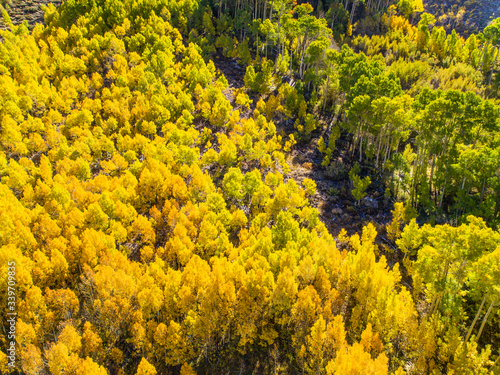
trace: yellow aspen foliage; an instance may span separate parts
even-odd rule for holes
[[[394,4],[381,17],[383,30],[371,37],[363,34],[368,24],[356,1],[346,5],[335,2],[297,5],[295,1],[211,1],[208,8],[198,0],[118,1],[97,0],[85,5],[75,0],[45,7],[44,26],[13,25],[5,11],[6,29],[0,32],[0,265],[15,265],[17,370],[27,374],[76,374],[239,373],[370,374],[437,373],[462,374],[491,372],[491,355],[498,343],[497,284],[499,234],[485,224],[498,222],[498,132],[494,53],[498,42],[495,20],[484,32],[463,40],[456,32],[448,34],[430,14],[415,15],[419,20],[407,21],[420,2],[401,0],[397,6],[407,17],[397,16]],[[381,172],[370,194],[384,184],[409,204],[396,203],[387,232],[392,252],[381,246],[376,227],[368,225],[356,235],[356,222],[336,235],[338,223],[321,222],[329,215],[320,204],[329,183],[317,176],[296,180],[295,158],[322,126],[327,131],[318,142],[327,178],[345,180],[341,160],[364,159],[362,174],[373,176],[372,161]],[[456,225],[418,225],[439,205],[440,219],[455,219]],[[379,221],[362,203],[349,214]],[[14,270],[0,268],[0,284],[11,286]],[[364,10],[384,12],[385,2],[367,1]],[[5,351],[0,353],[0,373],[9,373]],[[11,288],[0,296],[4,308],[13,297]],[[332,202],[345,198],[343,191],[330,190]],[[381,211],[389,205],[389,194],[379,201]],[[339,123],[330,134],[332,112]],[[465,215],[471,212],[486,218],[482,221]],[[423,214],[417,224],[414,206]],[[0,342],[9,342],[3,331]]]
[[[223,337],[228,333],[231,323],[234,317],[234,308],[237,298],[235,284],[239,279],[243,271],[241,267],[230,263],[227,260],[214,258],[212,262],[212,269],[210,283],[207,285],[205,297],[199,308],[200,313],[204,316],[211,317],[205,323],[205,329],[210,332],[216,332]]]
[[[312,180],[308,178],[305,178],[302,183],[305,189],[306,194],[309,196],[311,196],[315,194],[316,190],[316,183]]]
[[[321,299],[312,285],[309,285],[300,291],[297,296],[297,300],[291,310],[291,318],[295,325],[297,333],[306,332],[314,323],[321,312]]]
[[[21,356],[21,368],[24,373],[29,374],[37,374],[41,372],[46,368],[46,364],[44,362],[41,351],[39,347],[32,344],[29,344],[21,349],[20,358]]]
[[[17,322],[16,332],[17,336],[16,338],[17,344],[24,348],[31,344],[38,344],[36,332],[33,325],[25,323],[22,319]]]
[[[146,358],[142,358],[137,369],[136,375],[155,375],[158,373],[157,372],[154,366],[148,362]]]
[[[374,333],[372,329],[372,326],[369,322],[366,328],[361,335],[360,345],[363,345],[365,351],[371,353],[372,357],[376,357],[382,352],[384,348],[379,336],[378,332]]]
[[[96,202],[89,205],[87,210],[85,214],[85,219],[89,226],[95,230],[106,230],[109,225],[109,218],[106,214],[102,209],[99,203]]]
[[[58,337],[58,341],[64,344],[68,348],[69,352],[76,353],[80,352],[82,344],[81,341],[81,337],[76,330],[72,325],[68,324],[62,330]]]
[[[134,345],[135,349],[139,352],[143,350],[145,346],[146,333],[146,329],[145,328],[141,323],[137,322],[136,321],[131,328],[132,338],[131,336],[130,342]],[[152,346],[149,343],[148,347]],[[151,350],[150,348],[149,351]]]
[[[115,347],[113,348],[112,348],[109,354],[110,359],[115,363],[118,365],[122,365],[123,363],[124,358],[123,357],[123,352],[119,348]]]
[[[394,206],[394,210],[391,211],[393,218],[390,224],[387,228],[388,237],[394,241],[398,240],[401,236],[403,226],[411,221],[416,215],[413,211],[411,206],[406,206],[401,202],[396,202]]]
[[[19,303],[20,311],[19,318],[23,320],[19,320],[17,328],[19,332],[18,338],[21,344],[23,343],[22,334],[20,333],[25,322],[27,323],[26,328],[27,328],[26,332],[30,332],[27,343],[35,342],[35,334],[37,331],[40,335],[43,328],[44,328],[43,324],[47,313],[47,307],[40,288],[33,286],[26,292],[25,300]],[[32,335],[32,330],[34,330]]]
[[[102,354],[100,352],[102,349],[102,341],[95,329],[90,322],[85,322],[83,328],[82,340],[82,344],[83,354],[88,357],[98,357]]]
[[[167,252],[169,261],[177,262],[181,265],[185,265],[189,262],[193,255],[193,251],[195,250],[195,245],[191,239],[187,234],[188,232],[184,225],[180,221],[175,227],[173,232],[174,234],[165,245],[166,252]]]
[[[333,374],[360,375],[364,374],[368,375],[381,375],[388,374],[388,360],[384,353],[373,359],[369,353],[365,351],[363,345],[355,342],[353,345],[341,350],[337,351],[335,359],[331,360],[326,367],[327,374]]]
[[[239,336],[238,350],[245,352],[245,347],[249,344],[251,345],[257,341],[259,333],[263,334],[263,340],[271,340],[270,345],[274,340],[273,335],[265,326],[267,322],[259,320],[259,313],[269,302],[270,296],[275,284],[273,275],[269,270],[269,266],[264,257],[255,255],[248,260],[245,266],[247,271],[241,281],[242,284],[237,293],[237,300],[235,308],[235,320],[237,332]]]
[[[97,265],[99,258],[107,252],[115,248],[115,244],[112,238],[100,231],[97,231],[93,229],[86,229],[81,236],[81,242],[80,249],[81,253],[79,261],[81,265],[87,265],[93,267]]]
[[[49,159],[44,155],[43,154],[40,160],[40,175],[43,181],[49,184],[52,182],[53,173],[51,164]]]
[[[196,375],[196,373],[192,367],[192,366],[187,363],[184,363],[181,368],[181,370],[180,374],[183,375]]]
[[[155,241],[155,233],[152,225],[150,221],[145,217],[139,214],[133,223],[132,222],[132,227],[129,233],[129,236],[133,242],[143,243],[149,245],[153,245]]]
[[[3,224],[0,230],[0,245],[12,245],[17,246],[26,251],[30,250],[35,246],[36,241],[30,229],[29,225],[31,221],[31,216],[29,210],[24,208],[7,186],[0,184],[0,218]]]
[[[76,370],[76,375],[94,374],[97,375],[107,375],[108,371],[102,366],[95,362],[90,358],[86,357],[84,360],[80,360],[80,362]]]
[[[48,284],[48,280],[52,275],[53,272],[52,265],[48,257],[42,252],[37,250],[32,254],[32,258],[34,262],[34,266],[32,270],[32,275],[33,279],[36,284],[44,286]]]
[[[8,175],[3,177],[2,178],[2,182],[6,184],[10,188],[18,192],[22,191],[23,187],[27,184],[31,183],[31,180],[27,172],[25,167],[24,167],[19,163],[11,159],[9,164]]]
[[[326,322],[321,314],[316,322],[312,327],[310,335],[306,339],[307,345],[305,362],[306,362],[305,366],[308,373],[316,373],[321,372],[324,367],[325,357],[324,347],[326,336]]]
[[[141,250],[141,256],[140,258],[143,263],[148,263],[153,260],[155,253],[153,248],[149,246],[144,246]]]
[[[325,347],[327,351],[331,353],[330,355],[343,349],[347,347],[346,334],[342,316],[337,314],[333,319],[333,320],[329,322],[326,328],[326,338]]]
[[[71,354],[65,344],[57,342],[59,343],[53,344],[45,352],[45,357],[47,358],[48,366],[52,374],[57,375],[62,375],[69,372],[75,372],[80,364],[79,357],[75,354]]]
[[[17,290],[23,292],[29,289],[33,284],[32,270],[33,266],[33,262],[28,258],[23,255],[21,249],[13,245],[5,245],[0,248],[0,261],[5,265],[11,262],[15,262],[16,266],[16,284]],[[0,281],[7,285],[8,281],[7,267],[5,267],[0,273]]]
[[[469,374],[480,373],[482,372],[478,369],[486,368],[490,365],[491,361],[488,359],[491,353],[489,348],[479,351],[477,342],[469,341],[459,346],[459,347],[455,354],[456,358],[450,367],[449,372],[450,374],[471,373]],[[494,369],[493,365],[490,369]]]
[[[9,368],[8,365],[9,361],[6,354],[2,351],[0,351],[0,370],[1,372],[6,374],[9,372]]]
[[[45,321],[48,327],[51,327],[63,320],[70,320],[74,318],[79,311],[79,300],[76,294],[71,289],[55,289],[53,290],[48,288],[44,290],[45,303],[50,313],[46,316]]]
[[[232,215],[232,221],[231,223],[233,227],[243,227],[247,224],[248,220],[247,216],[245,214],[242,210],[238,209],[239,210],[234,211]]]
[[[285,320],[285,317],[278,318],[285,312],[289,310],[292,306],[298,292],[298,285],[292,272],[287,266],[279,275],[276,282],[276,286],[273,291],[270,302],[271,310],[275,313],[279,320],[277,321]],[[285,321],[280,324],[285,324]]]
[[[148,275],[144,275],[139,282],[140,291],[137,293],[137,297],[138,303],[141,309],[144,319],[148,319],[158,313],[163,305],[163,293],[161,289],[157,286],[153,278]]]
[[[404,228],[404,229],[400,234],[400,238],[396,239],[396,243],[399,249],[401,249],[405,254],[410,255],[414,255],[415,251],[420,247],[422,239],[421,233],[418,229],[419,227],[417,223],[416,224],[416,219],[412,219]],[[394,227],[391,223],[391,238],[398,238],[397,230],[396,228],[396,233],[392,233]]]
[[[171,320],[170,323],[166,331],[161,330],[161,334],[157,329],[158,336],[155,335],[155,339],[162,345],[164,346],[168,353],[165,359],[168,364],[175,365],[179,365],[193,356],[193,351],[184,334],[180,325]]]

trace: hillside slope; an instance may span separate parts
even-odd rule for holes
[[[424,0],[424,5],[425,11],[434,15],[438,21],[437,24],[443,26],[449,30],[455,28],[457,32],[467,35],[481,31],[487,26],[491,19],[498,17],[500,13],[500,0],[448,0],[444,1],[438,0]]]
[[[52,1],[46,0],[13,0],[10,5],[8,11],[10,17],[14,25],[21,24],[23,20],[27,20],[30,27],[30,29],[37,23],[44,22],[42,6],[51,3],[57,6],[63,1],[57,0]],[[4,27],[2,19],[0,17],[0,28]]]

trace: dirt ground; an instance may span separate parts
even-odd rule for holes
[[[487,26],[491,19],[500,17],[500,0],[424,0],[424,7],[425,11],[434,15],[437,21],[436,25],[443,26],[450,31],[455,28],[457,32],[466,37],[472,33],[480,32]]]
[[[38,23],[44,23],[44,13],[40,6],[45,5],[52,3],[57,6],[63,1],[59,0],[12,0],[8,10],[9,15],[14,25],[21,24],[23,20],[27,20],[30,30]],[[0,16],[0,28],[4,27],[2,18]]]

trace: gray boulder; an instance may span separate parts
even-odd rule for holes
[[[362,201],[364,206],[365,206],[371,209],[378,209],[379,205],[377,201],[377,200],[374,199],[369,197],[365,197]]]

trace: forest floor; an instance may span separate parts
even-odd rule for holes
[[[488,24],[491,20],[500,16],[500,0],[424,0],[424,7],[425,11],[434,15],[437,21],[436,25],[443,26],[449,31],[454,28],[461,35],[465,36],[482,31]]]
[[[8,13],[14,25],[20,24],[27,19],[30,30],[38,23],[44,23],[44,13],[42,9],[41,10],[42,5],[47,5],[52,2],[57,7],[63,0],[12,0],[12,1],[8,9]],[[5,27],[3,23],[2,17],[0,17],[0,29]]]

